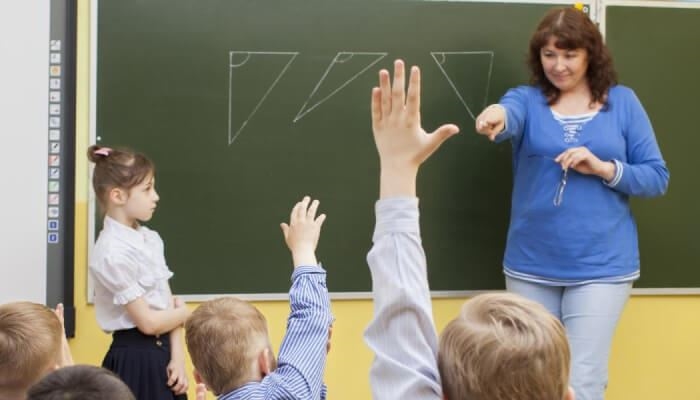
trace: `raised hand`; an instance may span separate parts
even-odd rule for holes
[[[291,212],[289,224],[285,223],[280,224],[286,243],[292,254],[293,261],[295,267],[302,266],[313,266],[318,265],[315,254],[315,251],[319,240],[321,227],[326,218],[326,214],[316,215],[319,204],[318,200],[311,201],[310,196],[305,196],[300,202],[296,203]]]
[[[64,307],[62,303],[59,303],[54,310],[54,312],[58,318],[61,324],[62,332],[61,355],[60,367],[62,367],[74,365],[74,361],[72,355],[65,333],[64,312]]]
[[[434,153],[444,141],[459,131],[458,126],[451,124],[443,125],[429,135],[421,126],[420,109],[420,69],[415,66],[411,68],[410,79],[407,92],[405,88],[405,74],[403,61],[397,59],[394,64],[394,79],[391,85],[388,70],[380,70],[379,75],[379,87],[373,88],[371,105],[372,125],[375,143],[379,154],[381,167],[381,182],[380,197],[407,195],[415,195],[415,180],[419,166]]]

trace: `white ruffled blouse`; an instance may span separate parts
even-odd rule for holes
[[[96,317],[99,325],[106,332],[137,327],[127,313],[125,305],[141,297],[154,309],[161,310],[171,308],[171,292],[168,281],[173,275],[165,262],[163,241],[158,233],[144,226],[140,226],[136,229],[124,225],[106,215],[103,226],[90,257],[89,271],[94,283],[94,300]]]

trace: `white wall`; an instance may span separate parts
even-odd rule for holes
[[[0,0],[0,303],[21,299],[44,303],[46,295],[47,213],[48,129],[48,100],[50,0]]]

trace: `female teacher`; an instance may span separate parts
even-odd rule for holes
[[[503,265],[508,290],[540,302],[561,320],[566,328],[572,351],[571,384],[578,400],[602,400],[607,382],[607,367],[612,338],[633,283],[639,276],[640,265],[636,225],[629,206],[630,196],[650,197],[665,194],[668,185],[669,175],[649,119],[639,100],[631,89],[618,84],[611,57],[597,28],[584,13],[574,8],[558,8],[547,12],[530,40],[528,61],[532,84],[510,89],[497,104],[489,105],[476,119],[476,131],[496,142],[511,140],[514,183],[512,194],[511,216]]]

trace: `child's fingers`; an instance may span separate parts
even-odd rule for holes
[[[372,122],[373,130],[376,130],[381,121],[382,117],[381,102],[381,90],[377,87],[373,87],[371,95],[371,110]]]
[[[280,226],[284,237],[287,238],[289,229],[289,225],[285,223],[281,223]]]
[[[310,220],[314,220],[316,215],[317,210],[319,205],[319,201],[315,199],[311,203],[307,211],[307,215],[306,215]]]
[[[167,371],[168,373],[168,378],[167,385],[172,388],[173,386],[177,381],[177,376],[172,369],[169,368]]]
[[[420,69],[416,66],[412,66],[410,74],[408,90],[406,106],[409,117],[414,120],[419,118],[420,112],[420,93],[421,89],[420,74]]]
[[[394,77],[392,91],[392,107],[401,108],[405,105],[405,77],[404,64],[402,60],[396,60],[394,63]]]
[[[379,73],[379,77],[381,97],[381,112],[384,117],[388,116],[391,112],[392,105],[391,100],[391,88],[388,71],[383,69]]]
[[[296,221],[299,211],[298,211],[301,206],[302,203],[301,202],[297,202],[294,206],[290,212],[289,223],[291,226]]]
[[[187,380],[183,378],[179,380],[175,388],[175,393],[179,395],[183,394],[187,391],[188,385]]]
[[[301,202],[299,208],[297,209],[297,213],[296,217],[298,220],[302,220],[305,218],[308,207],[309,206],[310,198],[309,196],[304,196],[304,197]]]
[[[171,384],[169,380],[169,387],[170,385],[172,391],[176,394],[181,394],[185,391],[186,391],[187,386],[187,382],[186,377],[178,375],[180,374],[174,373],[173,373],[172,378],[172,382]]]
[[[64,316],[64,307],[62,303],[59,303],[54,310],[55,315],[56,315],[60,322],[63,327],[65,323]]]
[[[322,226],[326,218],[326,214],[322,214],[318,216],[315,221],[319,228],[319,230]]]
[[[175,380],[172,384],[169,385],[172,391],[177,394],[182,390],[182,386],[181,381],[182,380],[176,379]]]

